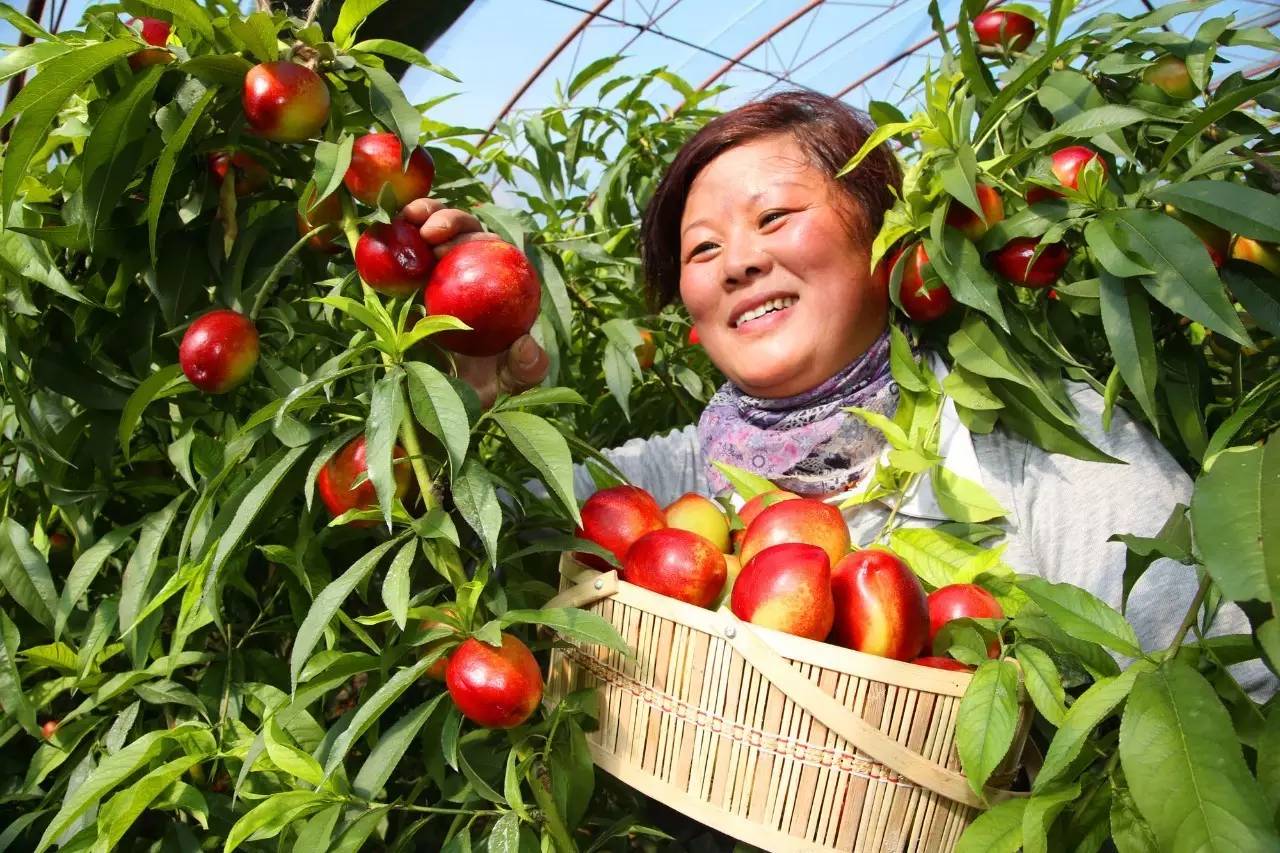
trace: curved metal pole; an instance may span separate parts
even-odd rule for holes
[[[821,5],[826,0],[811,0],[806,5],[776,25],[766,33],[758,38],[728,61],[696,88],[700,92],[713,84],[732,68],[766,42],[817,7]]]
[[[597,16],[610,4],[613,0],[600,0],[592,10],[586,13],[574,28],[569,31],[507,101],[476,145],[477,151],[492,134],[497,125],[501,121],[533,84],[546,70],[550,65]],[[468,164],[475,155],[470,155],[467,160]]]

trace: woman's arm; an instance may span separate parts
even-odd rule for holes
[[[602,451],[603,455],[620,470],[629,482],[650,492],[661,505],[665,506],[686,492],[709,493],[694,424],[683,428],[645,439],[634,438],[618,447]],[[585,465],[574,465],[574,484],[577,497],[583,499],[596,491],[596,487]]]

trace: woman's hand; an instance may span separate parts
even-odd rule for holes
[[[508,351],[495,356],[479,357],[452,354],[456,367],[457,377],[475,389],[483,407],[489,408],[500,393],[516,393],[538,385],[546,375],[549,368],[549,359],[544,349],[527,333],[514,342]],[[498,240],[499,236],[483,231],[480,221],[473,215],[461,210],[447,208],[441,201],[429,198],[418,198],[404,207],[401,213],[409,222],[419,226],[422,238],[433,248],[438,259],[456,245],[475,240]]]

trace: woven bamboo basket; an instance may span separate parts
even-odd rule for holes
[[[598,689],[598,727],[587,736],[595,764],[631,787],[723,833],[770,851],[948,851],[984,805],[962,776],[953,738],[958,706],[970,676],[873,656],[742,623],[726,608],[711,612],[618,580],[617,572],[597,573],[564,554],[561,564],[562,592],[547,606],[580,607],[597,613],[615,627],[635,654],[628,657],[601,646],[563,641],[553,651],[546,695],[553,704],[574,690]],[[1014,744],[986,790],[988,806],[1014,794],[1002,789],[1015,775],[1032,713],[1025,692],[1019,697],[1020,719]]]

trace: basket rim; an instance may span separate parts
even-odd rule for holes
[[[864,653],[829,643],[796,636],[753,624],[752,629],[778,654],[792,661],[816,665],[856,677],[874,680],[900,687],[949,696],[962,697],[973,674],[934,668]],[[612,597],[624,604],[635,606],[677,623],[714,635],[720,635],[737,620],[726,620],[720,612],[729,613],[726,607],[719,611],[698,607],[627,582],[618,577],[616,593]],[[562,552],[560,573],[575,584],[605,574],[580,562],[569,552]],[[1025,688],[1020,684],[1019,703],[1030,701]]]

